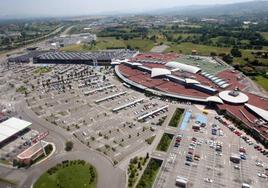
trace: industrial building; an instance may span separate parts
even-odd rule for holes
[[[119,50],[110,50],[91,52],[81,53],[83,52],[50,52],[42,54],[34,58],[33,63],[48,64],[78,64],[99,65],[111,65],[113,59],[126,59],[134,57],[138,52],[137,51],[133,51],[121,49]]]
[[[21,133],[25,132],[30,127],[32,123],[26,121],[13,117],[7,120],[0,123],[0,147],[4,145],[4,144],[8,142]]]

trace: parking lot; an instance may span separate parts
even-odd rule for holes
[[[261,188],[267,186],[267,177],[258,177],[266,173],[265,168],[268,164],[267,159],[262,153],[258,152],[254,148],[254,144],[248,145],[243,139],[232,132],[225,126],[215,119],[215,114],[207,114],[208,124],[203,128],[201,127],[200,131],[194,131],[191,127],[200,121],[199,117],[201,112],[193,108],[190,109],[192,115],[185,129],[181,129],[180,124],[169,150],[165,156],[166,156],[162,169],[155,183],[154,187],[179,187],[176,183],[176,179],[179,177],[188,181],[187,187],[241,187],[243,183],[249,184],[253,187],[257,187]],[[239,164],[234,163],[230,161],[230,156],[233,154],[242,155]],[[212,134],[212,129],[216,124],[219,132],[215,135]],[[242,147],[246,154],[241,153]]]
[[[169,107],[166,101],[160,101],[157,99],[145,97],[145,95],[141,93],[124,86],[113,74],[113,70],[108,67],[95,67],[83,65],[52,65],[46,66],[50,70],[46,73],[38,74],[34,73],[41,68],[35,65],[19,65],[13,65],[9,68],[13,70],[17,66],[17,75],[11,76],[13,80],[18,80],[23,83],[27,90],[26,94],[15,93],[19,97],[23,96],[28,107],[40,118],[44,119],[53,125],[60,127],[70,133],[70,137],[75,137],[81,142],[89,147],[106,155],[115,163],[119,162],[134,152],[148,146],[146,140],[155,136],[160,129],[168,114]],[[26,77],[26,74],[31,76]]]

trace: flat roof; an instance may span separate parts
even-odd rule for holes
[[[21,131],[30,126],[32,123],[26,121],[13,117],[1,123],[0,124],[0,142],[1,142],[16,134]]]
[[[23,160],[24,159],[28,159],[35,155],[37,153],[41,150],[42,150],[44,146],[45,148],[48,144],[47,142],[41,141],[42,142],[42,146],[40,142],[38,142],[33,145],[27,149],[25,150],[17,156],[18,158]]]

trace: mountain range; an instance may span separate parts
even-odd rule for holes
[[[253,1],[238,3],[229,4],[217,5],[202,5],[198,6],[198,5],[179,7],[168,8],[164,9],[160,9],[149,12],[149,14],[157,14],[162,15],[160,14],[181,15],[202,15],[200,16],[207,15],[215,16],[220,15],[235,15],[256,14],[263,14],[268,15],[268,1],[264,1],[262,0],[260,1]]]

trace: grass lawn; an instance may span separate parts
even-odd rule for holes
[[[40,67],[33,72],[36,74],[40,74],[47,73],[51,71],[51,68],[49,67]]]
[[[156,149],[157,150],[165,152],[167,151],[174,136],[174,135],[166,133],[164,133]]]
[[[178,127],[178,125],[180,121],[181,117],[184,112],[184,109],[177,108],[172,117],[169,123],[169,126],[174,127]]]
[[[27,88],[23,86],[21,86],[15,90],[17,91],[15,92],[19,92],[23,94],[26,92],[27,92]]]
[[[47,172],[42,175],[33,186],[35,188],[56,188],[60,187],[69,188],[79,187],[92,188],[96,188],[97,178],[96,171],[94,167],[93,167],[89,164],[85,163],[84,165],[77,162],[77,160],[74,164],[73,161],[72,161],[65,164],[60,164],[56,166],[56,170],[52,174]]]
[[[136,38],[127,40],[123,40],[121,39],[117,40],[116,38],[112,37],[99,37],[97,41],[95,46],[81,44],[77,44],[64,47],[59,50],[64,51],[90,51],[99,50],[114,49],[118,49],[127,48],[128,44],[131,48],[134,48],[143,52],[147,52],[151,50],[152,49],[154,45],[152,41],[150,40]]]
[[[247,58],[251,61],[253,61],[255,58],[253,54],[252,56],[252,52],[257,51],[259,50],[241,50],[242,54],[242,58],[234,58],[234,62],[237,62],[241,64],[245,64],[247,62],[243,59],[246,58]],[[266,65],[268,65],[268,59],[260,58],[258,58],[259,61]]]
[[[267,41],[268,39],[268,32],[262,32],[261,34]]]
[[[256,76],[255,79],[256,84],[257,83],[267,91],[268,91],[268,78],[266,78],[262,76]]]
[[[211,46],[202,45],[194,44],[189,42],[185,42],[185,43],[176,44],[172,44],[169,46],[172,46],[165,51],[168,52],[172,52],[170,51],[176,52],[180,52],[184,54],[191,54],[192,52],[192,50],[197,50],[198,54],[203,55],[210,55],[211,52],[215,52],[219,54],[220,53],[229,53],[230,51],[230,49],[228,48],[223,48]]]
[[[60,48],[60,51],[74,52],[79,51],[86,51],[83,49],[83,45],[81,44],[73,44],[75,45],[71,45],[64,47]]]
[[[150,188],[152,187],[159,170],[161,166],[162,162],[162,161],[155,159],[151,158],[147,166],[136,187],[137,188]]]

